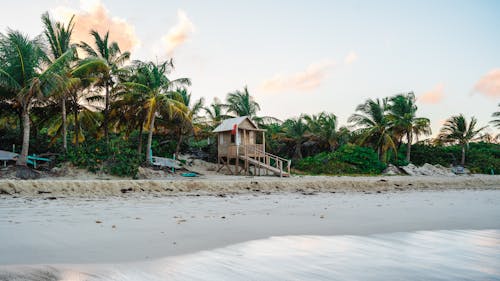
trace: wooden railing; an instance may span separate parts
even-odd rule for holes
[[[244,147],[244,152],[246,156],[254,155],[259,158],[264,158],[264,162],[258,160],[258,162],[266,165],[270,167],[273,167],[279,170],[280,176],[283,176],[283,164],[286,163],[286,171],[287,175],[290,175],[291,160],[279,157],[279,156],[268,153],[263,150],[263,145],[259,145],[251,146],[248,145]],[[262,147],[262,149],[259,148]]]

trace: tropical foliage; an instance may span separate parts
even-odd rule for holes
[[[227,93],[225,99],[216,98],[206,106],[203,98],[196,99],[197,93],[191,93],[189,78],[173,78],[174,65],[172,59],[161,61],[130,61],[130,52],[121,49],[118,43],[111,41],[109,32],[101,33],[91,29],[92,42],[75,42],[72,37],[75,24],[72,17],[68,22],[56,22],[46,12],[41,18],[44,29],[42,35],[31,38],[19,31],[9,30],[0,34],[0,150],[14,150],[20,154],[17,164],[20,178],[32,177],[26,156],[33,153],[57,155],[57,162],[69,162],[94,172],[103,172],[124,176],[135,176],[140,165],[149,165],[152,155],[169,156],[186,152],[198,153],[210,161],[216,158],[216,143],[211,131],[225,119],[238,116],[248,116],[267,131],[265,136],[266,150],[282,157],[293,159],[294,168],[310,173],[329,174],[378,174],[389,163],[402,164],[409,163],[422,164],[427,162],[445,165],[462,163],[476,172],[488,173],[499,170],[499,144],[492,143],[499,139],[484,133],[484,128],[479,128],[475,118],[468,120],[462,115],[452,116],[446,123],[436,140],[421,141],[419,137],[431,135],[429,119],[419,116],[416,98],[411,92],[384,98],[371,98],[358,105],[347,126],[341,126],[335,113],[302,114],[282,121],[276,118],[260,114],[261,107],[247,87]],[[500,112],[494,112],[491,125],[500,128]]]

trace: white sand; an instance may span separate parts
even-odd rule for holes
[[[129,194],[126,198],[61,198],[54,200],[45,200],[41,198],[13,198],[9,196],[0,197],[0,264],[111,263],[135,261],[146,261],[158,258],[217,248],[236,243],[275,236],[292,235],[366,235],[380,233],[409,232],[424,230],[487,229],[500,229],[500,190],[449,190],[445,191],[428,191],[366,194],[362,193],[321,193],[309,196],[295,193],[230,195],[225,197],[209,196],[157,196],[140,193]],[[480,244],[488,241],[475,241]]]
[[[420,190],[480,189],[500,189],[500,176],[480,175],[446,177],[442,176],[385,176],[367,177],[305,176],[287,178],[269,177],[218,176],[205,176],[193,179],[187,178],[170,178],[150,180],[123,180],[71,179],[45,178],[38,180],[22,180],[8,179],[0,180],[0,194],[4,194],[20,196],[74,196],[78,197],[99,196],[117,196],[126,193],[151,193],[168,195],[179,194],[202,194],[215,195],[226,194],[259,193],[294,192],[304,193],[325,192],[344,192],[348,191],[367,192],[378,192]]]

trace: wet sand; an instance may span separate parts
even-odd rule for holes
[[[233,194],[295,192],[302,193],[327,192],[389,192],[421,190],[500,189],[500,176],[483,175],[459,176],[375,176],[371,177],[327,176],[296,176],[289,178],[267,177],[221,176],[210,175],[193,179],[189,178],[174,178],[147,180],[119,180],[115,179],[101,180],[81,178],[45,178],[38,180],[25,180],[6,179],[0,180],[0,194],[26,197],[39,196],[89,197],[120,196],[124,194],[134,193],[167,195],[190,194],[210,195]]]
[[[500,190],[447,190],[443,191],[403,191],[366,194],[362,192],[279,193],[267,194],[256,192],[248,194],[209,196],[200,195],[162,196],[157,194],[131,193],[124,197],[86,198],[69,197],[56,199],[45,197],[14,197],[7,195],[0,196],[0,265],[31,264],[69,264],[140,262],[166,257],[198,252],[252,240],[277,236],[300,235],[362,235],[429,230],[465,229],[470,230],[500,229]]]

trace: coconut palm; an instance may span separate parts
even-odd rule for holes
[[[152,157],[151,152],[152,138],[155,125],[155,119],[157,115],[161,113],[172,119],[176,117],[183,119],[189,119],[189,114],[188,109],[184,104],[182,97],[179,93],[175,91],[176,87],[180,87],[190,85],[191,81],[187,78],[182,78],[171,80],[167,77],[173,68],[173,64],[172,59],[158,64],[151,62],[142,62],[138,61],[134,62],[135,68],[134,72],[129,82],[121,83],[132,91],[140,92],[146,96],[144,107],[148,110],[145,125],[148,129],[148,135],[146,156],[147,162]]]
[[[75,47],[74,45],[71,45],[71,37],[74,27],[74,21],[73,23],[74,16],[70,19],[67,26],[60,22],[53,22],[48,13],[47,12],[42,15],[42,21],[44,25],[44,34],[49,44],[52,60],[56,60],[69,50]],[[61,106],[62,126],[62,132],[63,148],[66,153],[67,149],[67,128],[66,99],[65,90],[60,95]]]
[[[407,143],[406,162],[410,162],[411,154],[411,145],[414,138],[418,139],[418,136],[422,134],[427,135],[431,135],[430,120],[427,118],[416,117],[416,112],[418,108],[415,103],[416,101],[414,93],[411,92],[407,94],[400,94],[390,98],[390,102],[388,106],[388,118],[390,121],[394,134],[401,139],[405,136]]]
[[[299,116],[298,118],[289,119],[284,122],[283,126],[286,136],[293,140],[295,142],[295,146],[294,159],[302,159],[302,146],[303,142],[307,139],[306,134],[309,129],[306,123],[303,116]]]
[[[486,127],[477,128],[477,119],[472,116],[470,122],[467,121],[463,114],[458,114],[460,115],[453,116],[449,118],[441,129],[438,137],[442,142],[447,143],[454,143],[460,145],[462,149],[461,165],[465,165],[466,148],[467,148],[469,143],[476,140],[480,138],[479,133],[483,131]]]
[[[332,151],[336,148],[338,144],[337,123],[337,118],[334,114],[330,114],[322,111],[319,115],[305,115],[304,117],[307,122],[309,128],[312,136],[327,144],[330,151]]]
[[[385,161],[386,152],[390,149],[397,151],[391,130],[390,122],[386,114],[388,107],[388,100],[386,99],[381,100],[377,99],[376,100],[368,99],[365,103],[358,105],[356,109],[357,113],[349,117],[348,121],[360,128],[354,133],[359,136],[358,141],[359,144],[364,145],[368,144],[372,146],[376,149],[379,159]]]
[[[500,128],[500,111],[497,111],[493,113],[492,116],[494,119],[489,123],[492,123],[494,127],[498,128],[499,130]],[[500,107],[500,104],[497,105]]]
[[[20,32],[10,30],[5,34],[0,34],[0,87],[9,92],[15,93],[17,101],[22,110],[23,138],[21,153],[17,161],[18,168],[18,176],[23,178],[30,177],[30,172],[26,169],[27,157],[29,149],[30,127],[30,111],[36,99],[46,97],[56,92],[59,86],[60,77],[60,73],[74,55],[71,49],[50,64],[42,48],[42,44],[39,38],[31,39]]]
[[[205,113],[208,120],[209,125],[212,129],[216,127],[225,119],[230,118],[224,111],[225,107],[224,106],[218,98],[214,98],[213,102],[207,107],[204,108]]]
[[[103,87],[105,92],[104,105],[104,122],[103,120],[104,133],[106,140],[109,141],[109,112],[111,101],[111,93],[113,92],[114,88],[118,82],[118,77],[126,73],[126,69],[120,67],[130,58],[130,52],[126,51],[122,52],[119,47],[118,43],[109,41],[109,32],[108,32],[102,36],[96,31],[92,29],[91,34],[93,36],[96,49],[92,48],[87,42],[81,42],[78,46],[82,49],[91,57],[100,58],[107,62],[108,72],[104,73],[97,84],[97,86]]]
[[[196,133],[196,129],[199,124],[200,126],[201,117],[199,114],[203,108],[204,100],[205,99],[201,98],[192,102],[192,94],[187,92],[186,88],[179,88],[175,91],[181,96],[183,105],[188,109],[188,118],[182,118],[185,116],[178,116],[181,118],[176,118],[175,122],[177,123],[177,131],[178,139],[176,147],[175,153],[178,158],[180,149],[185,136],[191,132]]]
[[[237,90],[228,94],[226,101],[227,112],[233,114],[237,116],[247,116],[253,119],[256,115],[259,110],[260,110],[260,106],[249,93],[247,85],[245,86],[243,91]]]

